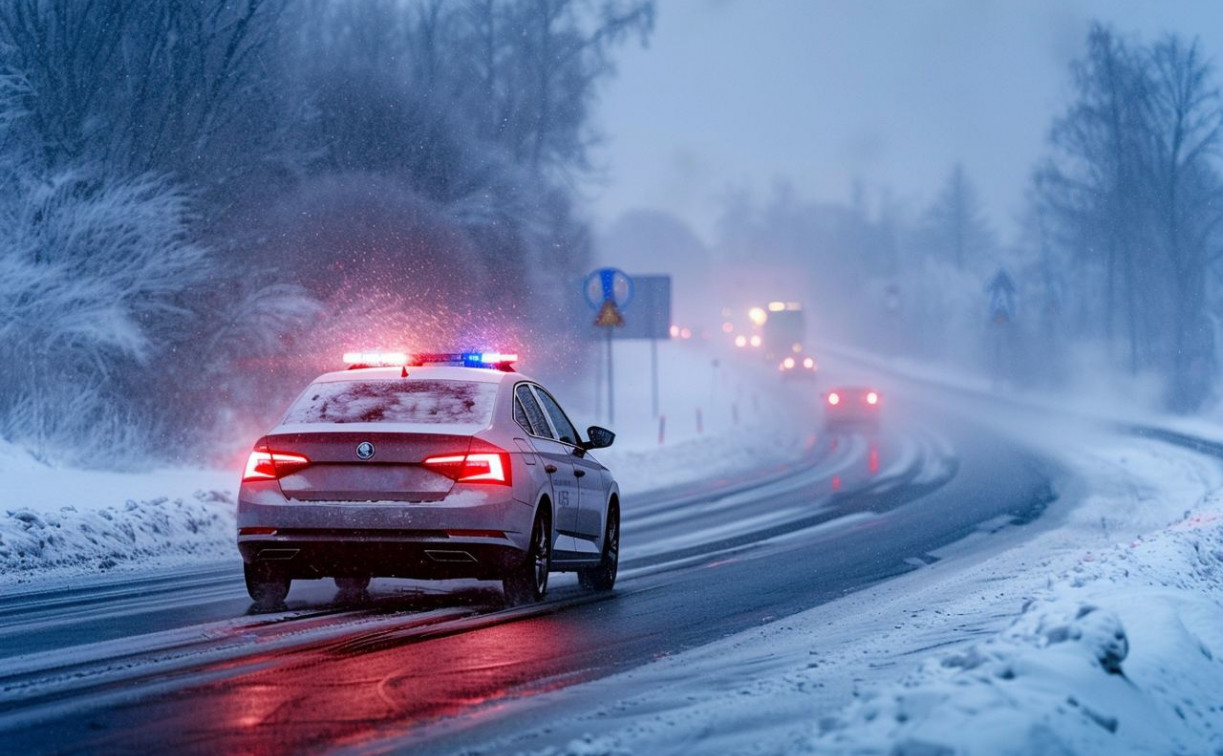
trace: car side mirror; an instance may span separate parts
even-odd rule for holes
[[[611,431],[598,426],[590,426],[587,432],[589,440],[582,444],[583,449],[597,449],[609,447],[613,444],[616,435]]]

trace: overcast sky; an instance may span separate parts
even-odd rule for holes
[[[619,75],[605,90],[599,119],[608,141],[600,152],[608,183],[594,194],[597,220],[605,224],[625,210],[643,206],[669,210],[688,221],[708,240],[721,198],[730,187],[747,187],[763,195],[778,178],[790,179],[801,195],[816,200],[844,200],[857,179],[875,195],[884,190],[915,208],[924,204],[958,160],[979,188],[995,227],[1009,234],[1033,164],[1040,155],[1051,119],[1063,109],[1070,92],[1068,62],[1081,54],[1089,21],[1099,19],[1148,40],[1168,30],[1200,37],[1210,57],[1223,58],[1223,2],[1216,0],[782,0],[658,0],[658,23],[649,47],[619,50]]]

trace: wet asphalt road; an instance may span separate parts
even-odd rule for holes
[[[805,458],[792,466],[624,499],[621,578],[613,594],[592,596],[581,591],[571,577],[555,577],[547,601],[537,607],[504,609],[496,585],[473,583],[436,587],[376,581],[367,597],[340,600],[328,583],[296,584],[284,612],[251,615],[237,563],[119,584],[100,583],[58,593],[17,595],[0,602],[0,753],[300,753],[392,743],[397,751],[423,753],[477,750],[485,730],[513,728],[514,702],[622,671],[821,604],[931,561],[928,553],[1000,519],[1022,524],[1039,516],[1052,498],[1049,466],[1030,451],[968,423],[919,409],[873,433],[817,434]],[[462,727],[437,728],[450,720]]]

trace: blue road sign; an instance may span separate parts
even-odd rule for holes
[[[1014,282],[1004,269],[999,269],[997,274],[986,288],[990,301],[991,319],[997,323],[1008,323],[1014,315],[1015,296],[1018,290]]]
[[[583,284],[583,291],[588,305],[596,311],[600,310],[609,302],[618,310],[624,309],[632,299],[634,289],[632,279],[624,272],[615,268],[601,268],[588,275]]]
[[[613,338],[617,340],[670,339],[670,328],[672,323],[671,292],[671,277],[666,275],[652,275],[632,274],[633,294],[631,308],[624,313],[624,325],[613,329]],[[588,337],[601,340],[607,337],[606,328],[591,326]],[[580,320],[583,315],[575,297],[571,306],[576,310],[574,316]]]

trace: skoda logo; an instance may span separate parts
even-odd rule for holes
[[[356,453],[359,459],[364,460],[368,460],[374,456],[375,452],[375,447],[371,442],[363,441],[356,448]]]

